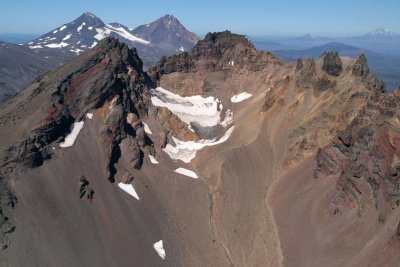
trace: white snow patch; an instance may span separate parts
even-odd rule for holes
[[[160,163],[151,155],[149,155],[149,160],[150,158],[151,163],[156,164]]]
[[[159,241],[153,244],[154,249],[155,249],[159,256],[163,259],[165,259],[166,253],[164,249],[163,248],[163,242],[164,241],[160,240]]]
[[[231,102],[234,103],[238,103],[243,101],[253,96],[252,95],[252,94],[246,92],[242,92],[242,93],[235,95],[232,97],[231,98]]]
[[[109,110],[112,110],[113,109],[118,98],[119,97],[114,97],[111,101],[109,106]]]
[[[94,114],[92,113],[86,113],[86,117],[91,120],[93,119]]]
[[[145,132],[148,134],[152,134],[152,132],[148,125],[146,123],[142,122],[144,127]]]
[[[179,49],[180,51],[184,52],[185,51],[182,45]]]
[[[51,44],[44,45],[47,47],[52,48],[60,48],[65,47],[69,45],[70,44],[62,42],[58,44],[55,43]]]
[[[72,34],[69,34],[65,36],[62,40],[64,41],[70,39],[70,38]]]
[[[93,42],[93,44],[88,48],[92,48],[97,45],[97,42]],[[82,45],[81,47],[83,47]],[[85,47],[86,47],[86,46],[85,45]]]
[[[77,28],[77,32],[80,32],[82,29],[85,24],[86,26],[86,23],[84,22]]]
[[[133,28],[129,28],[128,27],[129,31],[133,31]]]
[[[48,56],[44,56],[44,58],[48,59],[49,57]]]
[[[35,45],[37,46],[29,46],[30,49],[35,49],[44,48],[40,45]]]
[[[212,140],[203,139],[198,141],[183,141],[179,140],[174,137],[172,137],[175,144],[175,148],[172,144],[167,144],[163,151],[167,153],[171,159],[175,160],[180,160],[186,163],[190,163],[192,159],[194,159],[196,155],[197,151],[198,151],[205,147],[210,146],[214,146],[222,143],[228,140],[234,129],[234,126],[230,127],[219,140],[212,139]]]
[[[33,43],[33,42],[29,42],[28,45],[34,44]]]
[[[180,167],[176,169],[175,172],[183,175],[197,179],[198,177],[196,173],[190,170],[183,168]]]
[[[93,30],[93,27],[92,26],[87,28],[90,30]]]
[[[58,32],[58,30],[54,30],[53,33],[54,34]]]
[[[138,200],[139,200],[139,197],[134,188],[132,185],[133,184],[125,184],[121,182],[117,184],[119,185],[118,186],[124,191],[132,196]]]
[[[182,121],[189,125],[190,125],[190,122],[196,122],[205,127],[208,126],[214,126],[221,123],[220,118],[221,109],[218,110],[219,100],[211,96],[205,98],[199,95],[187,97],[183,97],[177,94],[168,91],[160,87],[151,90],[151,101],[154,106],[166,107],[173,113],[179,117]]]
[[[137,37],[133,35],[124,28],[122,27],[115,27],[109,24],[102,28],[96,28],[96,30],[97,34],[93,37],[96,38],[94,39],[101,40],[108,36],[113,32],[124,38],[129,40],[135,42],[146,44],[146,45],[150,43],[150,42],[141,38]]]
[[[62,31],[68,26],[64,25],[61,27],[60,27],[59,31]]]
[[[64,142],[60,143],[60,147],[72,147],[79,133],[82,129],[84,124],[84,121],[79,121],[81,122],[75,122],[72,130],[71,133],[66,136]]]
[[[69,51],[76,53],[78,55],[82,52],[84,52],[84,50],[77,48],[76,49],[72,49]]]

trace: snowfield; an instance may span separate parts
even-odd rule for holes
[[[168,143],[163,151],[167,153],[171,159],[176,160],[174,161],[180,160],[186,163],[190,163],[195,157],[197,152],[203,148],[209,146],[214,146],[222,143],[228,140],[234,129],[234,126],[228,129],[222,137],[218,140],[212,139],[214,140],[205,140],[205,139],[197,141],[181,141],[172,136],[175,146]]]
[[[176,169],[175,172],[189,177],[197,179],[198,177],[196,173],[190,170],[183,168],[180,167]]]
[[[235,95],[232,97],[231,98],[231,102],[234,103],[238,103],[243,101],[253,96],[252,95],[252,94],[246,92],[242,92],[242,93]]]
[[[64,147],[69,147],[73,146],[74,143],[77,138],[78,135],[82,129],[84,124],[84,121],[79,121],[81,122],[75,122],[72,130],[71,133],[66,136],[64,142],[60,143],[60,147],[66,148]]]
[[[163,259],[165,259],[166,255],[166,253],[163,247],[163,242],[164,241],[160,240],[159,241],[153,244],[154,249],[155,249],[159,256]]]
[[[148,45],[150,42],[141,38],[135,36],[122,27],[115,27],[109,24],[102,28],[96,28],[96,30],[97,34],[93,37],[96,39],[100,41],[101,40],[108,36],[113,32],[126,39],[131,41]]]
[[[132,196],[138,200],[139,200],[139,197],[137,193],[132,185],[133,184],[125,184],[121,182],[119,183],[118,184],[119,188],[121,189]]]
[[[214,126],[222,123],[220,120],[221,109],[222,105],[220,104],[219,100],[211,96],[205,98],[199,95],[187,97],[183,97],[177,94],[171,92],[160,87],[151,90],[151,101],[154,106],[165,107],[169,109],[173,113],[179,117],[182,121],[189,125],[190,125],[190,122],[196,122],[205,127],[209,126]]]

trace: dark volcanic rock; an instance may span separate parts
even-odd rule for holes
[[[356,60],[353,65],[352,70],[352,74],[359,77],[366,77],[369,73],[369,68],[367,62],[367,60],[364,54],[361,54]]]
[[[376,93],[374,97],[369,101],[367,106],[351,123],[346,129],[340,132],[330,145],[318,151],[315,159],[317,163],[317,167],[315,173],[316,178],[322,173],[328,175],[336,174],[340,176],[337,183],[338,192],[333,202],[342,205],[357,206],[360,215],[362,212],[362,207],[361,203],[363,194],[357,185],[357,179],[364,179],[369,184],[373,191],[373,195],[376,203],[389,202],[389,205],[393,205],[400,195],[400,179],[399,175],[400,165],[400,149],[399,144],[400,134],[397,123],[392,119],[400,115],[397,108],[400,103],[400,99],[399,90],[394,92],[382,94]]]
[[[339,76],[342,71],[342,62],[337,52],[325,52],[322,56],[323,63],[322,68],[324,71],[330,75],[335,76]]]
[[[158,81],[162,75],[174,72],[187,72],[196,71],[198,67],[195,63],[203,62],[202,68],[214,70],[224,70],[233,64],[239,68],[248,68],[254,71],[260,70],[271,62],[276,63],[280,63],[271,52],[267,52],[257,51],[252,43],[243,35],[234,34],[229,31],[214,33],[208,33],[203,40],[200,40],[189,53],[186,52],[175,56],[163,57],[158,64],[148,71],[150,76]]]

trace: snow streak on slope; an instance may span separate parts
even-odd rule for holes
[[[232,97],[231,98],[231,102],[234,103],[238,103],[243,101],[253,96],[252,95],[252,94],[246,92],[242,92],[242,93],[235,95]]]
[[[163,259],[165,259],[166,253],[163,247],[163,241],[161,240],[153,244],[154,249],[155,249],[159,256]]]
[[[152,132],[148,125],[146,123],[142,122],[144,127],[145,132],[148,134],[152,134]]]
[[[221,110],[218,106],[220,104],[218,99],[211,96],[205,98],[199,95],[186,97],[181,96],[173,93],[160,87],[151,90],[151,100],[154,106],[165,107],[175,114],[184,122],[190,126],[190,122],[196,122],[204,127],[216,126],[215,125],[221,124],[220,118]]]
[[[151,163],[156,164],[160,163],[151,155],[149,155],[149,160],[150,158]]]
[[[183,168],[180,167],[176,169],[175,172],[189,177],[197,179],[198,177],[196,173],[190,170]]]
[[[60,147],[69,147],[73,146],[74,143],[79,133],[82,129],[84,124],[84,121],[80,121],[82,122],[75,122],[73,128],[73,129],[69,135],[67,135],[64,141],[65,142],[60,143]]]
[[[139,197],[137,193],[132,185],[133,184],[125,184],[121,182],[117,184],[119,185],[118,186],[124,191],[132,196],[138,200],[139,200]]]

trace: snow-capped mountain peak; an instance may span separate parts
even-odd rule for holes
[[[34,40],[28,43],[30,49],[37,50],[45,48],[60,49],[64,52],[72,52],[76,54],[79,54],[93,47],[101,40],[108,36],[112,36],[117,38],[131,46],[142,45],[149,45],[150,42],[142,38],[140,38],[134,35],[131,29],[121,24],[117,23],[105,24],[102,20],[92,13],[86,12],[70,23],[65,24]]]
[[[397,33],[390,31],[382,27],[380,27],[366,34],[368,36],[394,36],[398,35]]]

